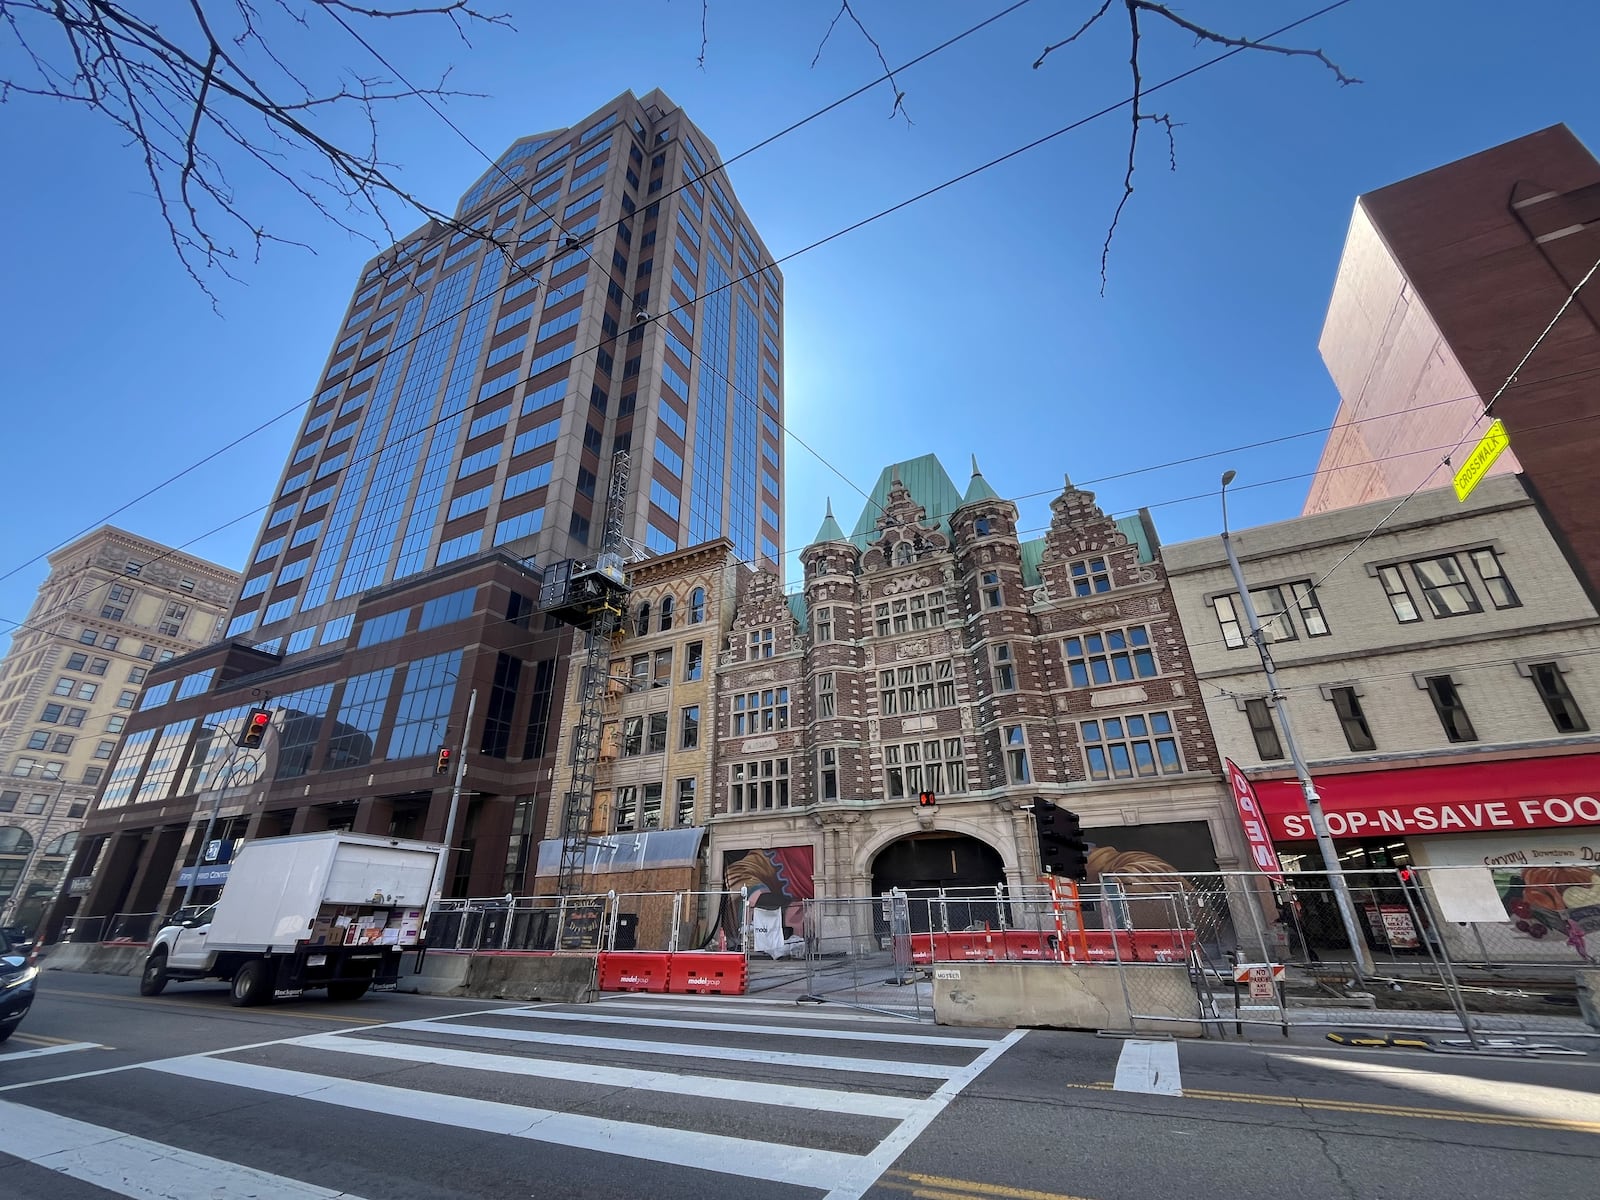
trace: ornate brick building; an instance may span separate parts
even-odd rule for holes
[[[1017,886],[1038,875],[1037,849],[1025,804],[1042,795],[1080,814],[1091,844],[1093,873],[1153,856],[1186,871],[1237,865],[1240,852],[1234,817],[1148,514],[1114,521],[1068,479],[1043,539],[1021,540],[1015,505],[997,495],[976,468],[963,495],[932,455],[886,468],[855,530],[847,536],[830,513],[803,552],[804,592],[785,597],[776,577],[759,572],[742,589],[718,668],[710,867],[732,885],[766,889],[784,907],[807,895],[871,895],[892,887]]]

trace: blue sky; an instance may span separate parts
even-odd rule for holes
[[[1559,121],[1600,146],[1600,92],[1592,85],[1600,6],[1559,0],[1356,0],[1285,39],[1322,48],[1363,84],[1343,89],[1316,61],[1246,53],[1164,91],[1149,104],[1177,119],[1177,172],[1148,130],[1101,297],[1099,248],[1121,189],[1128,119],[1118,112],[785,265],[787,427],[787,461],[789,548],[813,535],[828,497],[849,528],[883,464],[935,451],[961,484],[972,452],[999,493],[1020,499],[1024,529],[1042,527],[1064,471],[1080,482],[1327,424],[1337,403],[1315,345],[1355,195]],[[0,574],[74,536],[151,486],[309,393],[369,246],[316,219],[277,190],[241,191],[241,201],[280,232],[314,249],[274,248],[218,285],[219,316],[175,261],[135,156],[86,112],[13,98],[0,112],[10,184],[0,195],[11,250],[4,293],[7,468],[0,480]],[[412,77],[452,68],[452,84],[487,97],[450,102],[451,119],[492,155],[521,135],[576,120],[624,89],[664,88],[729,156],[879,74],[872,48],[842,24],[813,69],[810,57],[835,8],[825,0],[710,6],[706,66],[698,68],[700,7],[692,0],[631,0],[548,15],[506,0],[521,28],[475,33],[472,49],[414,21],[378,30],[375,44]],[[1094,9],[1088,0],[1036,1],[901,77],[913,126],[891,118],[886,85],[733,166],[732,183],[772,251],[780,256],[1128,95],[1125,31],[1109,22],[1033,71],[1032,60]],[[129,530],[241,567],[260,516],[200,538],[267,500],[298,424],[289,418],[112,519]],[[1239,471],[1236,526],[1295,516],[1307,484],[1248,485],[1313,470],[1321,440],[1313,436],[1186,467],[1144,472],[1096,487],[1114,513],[1149,504],[1167,543],[1216,531],[1216,502],[1161,503],[1213,490],[1224,465]],[[386,111],[382,147],[409,187],[444,209],[485,169],[481,156],[432,113],[416,105]],[[854,7],[897,65],[1005,6],[1001,0],[855,0]],[[1279,0],[1189,0],[1184,15],[1227,31],[1258,35],[1320,6]],[[1178,31],[1149,28],[1143,50],[1147,84],[1208,58]],[[363,51],[331,27],[294,43],[314,73],[368,68]],[[46,571],[41,560],[0,581],[0,618],[23,618]]]

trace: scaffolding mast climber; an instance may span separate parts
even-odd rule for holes
[[[613,453],[599,554],[593,565],[572,559],[552,566],[541,590],[541,608],[585,633],[585,652],[579,680],[580,714],[574,737],[569,785],[563,799],[558,893],[564,896],[577,894],[584,876],[590,842],[596,779],[613,641],[621,627],[631,589],[627,581],[622,558],[624,510],[629,487],[630,455],[626,448]]]

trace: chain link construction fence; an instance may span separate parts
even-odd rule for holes
[[[924,972],[914,962],[913,906],[905,892],[892,892],[876,898],[816,899],[805,901],[805,918],[807,930],[805,992],[802,998],[814,1002],[830,1002],[913,1019],[931,1019],[931,992]]]

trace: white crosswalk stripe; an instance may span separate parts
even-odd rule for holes
[[[647,1195],[650,1170],[702,1171],[694,1190],[708,1197],[744,1195],[781,1184],[827,1200],[857,1200],[965,1086],[1022,1035],[986,1036],[981,1030],[951,1033],[882,1016],[811,1009],[741,997],[702,1004],[682,998],[629,998],[583,1006],[517,1006],[292,1037],[272,1042],[139,1064],[120,1076],[134,1100],[126,1114],[96,1106],[81,1121],[69,1116],[71,1089],[50,1103],[50,1081],[0,1100],[0,1151],[122,1196],[323,1199],[373,1192],[371,1174],[352,1174],[350,1192],[339,1192],[337,1172],[239,1144],[239,1162],[228,1161],[239,1130],[197,1119],[184,1102],[190,1088],[208,1089],[202,1103],[222,1113],[265,1105],[285,1127],[350,1130],[365,1146],[419,1141],[406,1126],[425,1122],[430,1149],[458,1138],[469,1159],[484,1161],[483,1138],[507,1139],[487,1163],[516,1160],[512,1145],[538,1144],[540,1171],[564,1178],[549,1195],[579,1194],[573,1182],[607,1157]],[[171,1128],[176,1146],[138,1135]]]

